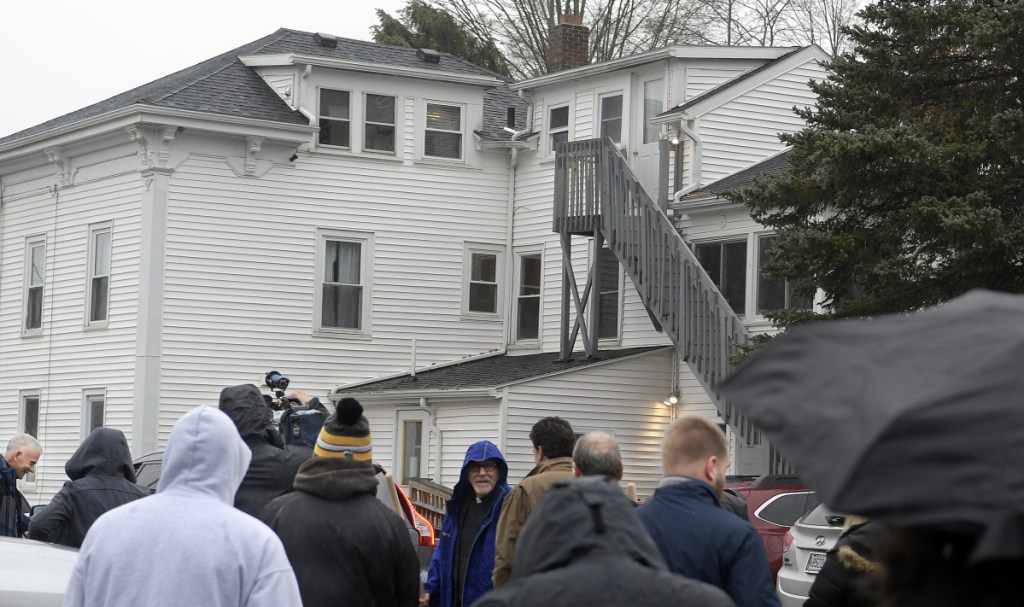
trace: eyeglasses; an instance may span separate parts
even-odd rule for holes
[[[475,461],[469,463],[467,467],[469,473],[476,472],[482,469],[491,472],[497,470],[498,466],[497,462],[492,461],[476,462]]]

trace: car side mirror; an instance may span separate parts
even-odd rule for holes
[[[36,514],[44,509],[48,506],[48,502],[47,504],[39,504],[31,507],[29,513],[30,517],[34,517]]]

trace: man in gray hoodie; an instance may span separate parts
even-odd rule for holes
[[[194,607],[267,607],[296,606],[301,604],[297,583],[281,542],[267,526],[232,506],[235,494],[249,465],[250,452],[226,414],[209,407],[199,407],[184,415],[173,428],[165,453],[163,468],[156,495],[121,506],[99,517],[87,534],[63,599],[65,607],[100,605],[107,607],[135,607],[143,605]]]

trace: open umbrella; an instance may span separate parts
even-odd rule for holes
[[[777,338],[735,371],[722,385],[720,392],[774,440],[780,451],[829,507],[907,525],[961,523],[976,525],[984,530],[972,558],[1024,557],[1024,296],[976,290],[936,307],[918,312],[869,319],[823,322],[797,327]]]

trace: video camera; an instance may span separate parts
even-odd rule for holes
[[[291,381],[276,371],[272,370],[266,373],[265,382],[266,386],[274,392],[274,397],[270,402],[272,409],[282,412],[279,421],[279,432],[286,445],[302,445],[310,448],[315,446],[317,438],[327,416],[327,411],[317,398],[310,399],[308,403],[303,403],[300,399],[292,397],[285,397],[285,392]]]
[[[286,409],[297,405],[302,406],[302,402],[296,398],[285,398],[285,392],[291,381],[275,370],[271,370],[266,373],[265,380],[265,385],[274,392],[274,398],[271,399],[270,404],[271,408],[276,411],[282,411]]]

